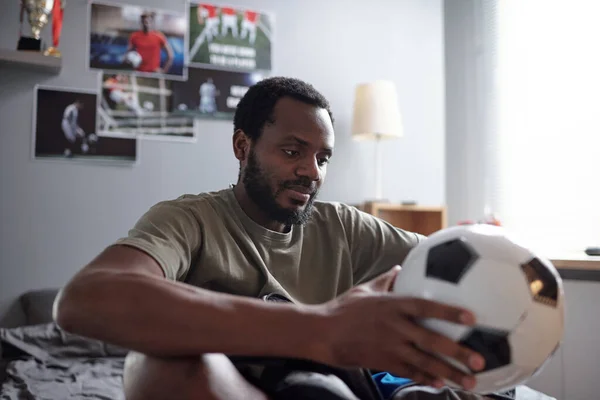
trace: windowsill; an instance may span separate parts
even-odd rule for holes
[[[600,256],[589,256],[582,252],[576,252],[574,253],[570,253],[555,257],[550,258],[551,261],[557,269],[595,270],[596,271],[600,271]]]
[[[550,260],[557,269],[563,280],[568,281],[600,282],[600,256],[589,256],[582,252],[563,253],[560,256],[550,257]]]

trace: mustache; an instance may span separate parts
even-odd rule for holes
[[[282,188],[287,189],[300,186],[300,187],[304,187],[310,190],[311,194],[311,195],[315,195],[317,191],[316,183],[315,183],[309,178],[302,178],[304,179],[300,179],[292,181],[284,181],[281,185]]]

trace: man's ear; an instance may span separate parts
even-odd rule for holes
[[[242,162],[246,161],[249,154],[250,146],[250,138],[245,134],[243,130],[239,129],[234,132],[233,139],[233,146],[234,154],[238,161]]]

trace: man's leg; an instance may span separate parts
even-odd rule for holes
[[[240,38],[243,39],[244,39],[247,37],[248,33],[248,24],[247,20],[243,20],[241,26]]]
[[[249,40],[252,45],[254,45],[256,39],[257,31],[256,33],[257,28],[256,24],[251,24],[249,30],[250,28],[250,38]]]
[[[71,157],[75,149],[76,139],[76,135],[73,131],[71,126],[67,120],[63,119],[61,123],[61,127],[64,135],[67,140],[66,145],[64,152],[64,157]]]
[[[185,400],[195,400],[199,399],[214,400],[236,399],[245,400],[268,400],[268,397],[245,379],[226,356],[222,354],[209,354],[191,358],[164,358],[152,357],[132,352],[126,356],[123,380],[124,391],[126,400],[168,400],[172,399]]]

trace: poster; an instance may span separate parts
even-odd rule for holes
[[[261,74],[252,72],[237,72],[196,68],[190,67],[188,71],[188,82],[172,82],[172,99],[174,107],[174,111],[177,115],[188,116],[195,118],[233,120],[238,103],[250,87],[265,77]]]
[[[97,131],[99,136],[106,136],[131,138],[136,137],[148,139],[195,141],[194,119],[190,116],[182,115],[176,115],[172,113],[173,106],[171,85],[175,82],[161,78],[155,78],[119,73],[115,74],[104,73],[101,78],[101,90],[97,118]]]
[[[270,71],[272,67],[272,43],[274,23],[273,15],[254,10],[228,6],[221,6],[203,3],[201,4],[190,4],[189,15],[189,54],[188,58],[190,65],[216,68],[248,71],[259,70]]]
[[[135,139],[107,138],[98,136],[95,131],[97,100],[97,94],[93,91],[78,90],[40,86],[36,86],[34,90],[33,135],[33,153],[34,159],[50,159],[68,161],[104,162],[113,164],[124,163],[130,164],[137,161],[137,143]]]
[[[186,70],[186,61],[185,56],[187,45],[188,18],[185,12],[177,13],[127,5],[94,2],[90,3],[90,27],[87,58],[89,68],[94,69],[133,72],[143,75],[152,76],[167,76],[172,79],[178,79],[185,80]]]

